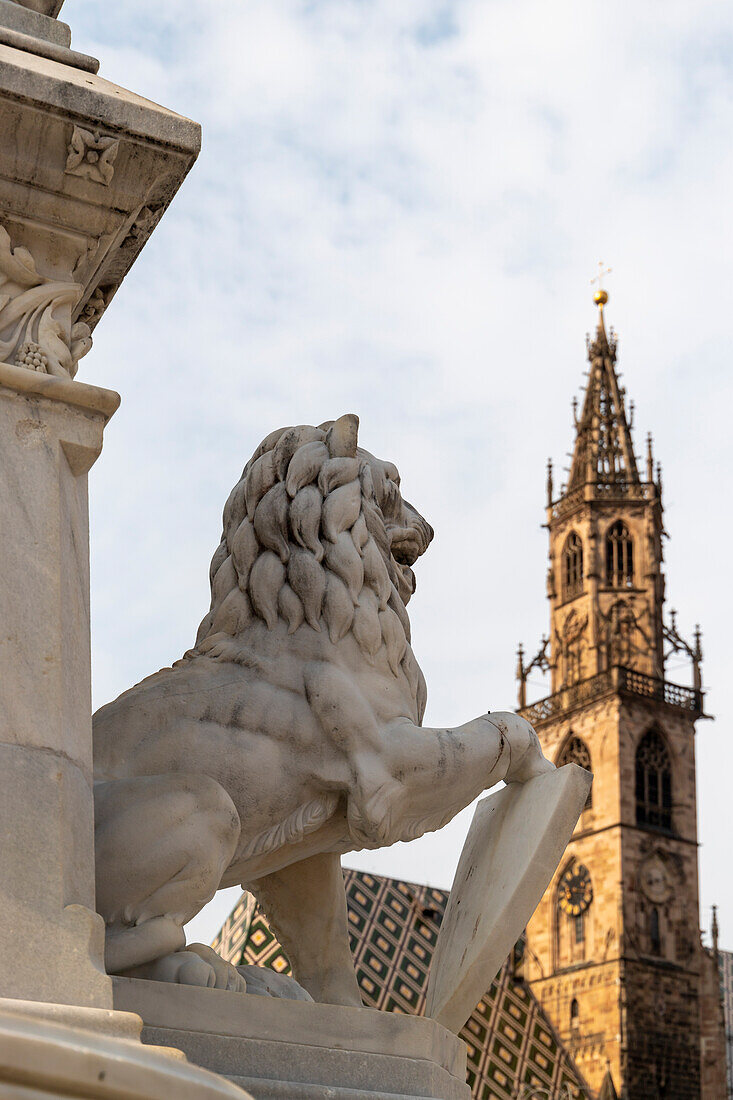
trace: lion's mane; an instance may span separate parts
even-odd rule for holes
[[[240,642],[257,618],[271,631],[280,620],[286,623],[289,635],[303,628],[326,632],[334,645],[351,632],[366,659],[373,660],[383,646],[393,675],[404,671],[416,696],[424,695],[424,683],[411,649],[409,619],[401,596],[399,571],[392,556],[386,516],[396,515],[403,504],[397,483],[386,477],[377,496],[368,457],[354,447],[355,457],[338,453],[342,448],[334,437],[334,423],[328,422],[318,427],[303,425],[278,430],[267,436],[247,463],[224,508],[222,538],[210,564],[211,607],[200,625],[193,654],[247,663],[247,650]]]

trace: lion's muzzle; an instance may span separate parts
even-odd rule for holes
[[[405,500],[404,505],[404,517],[406,522],[404,526],[389,528],[391,554],[399,564],[411,567],[426,550],[433,538],[434,532],[429,523],[410,505]]]

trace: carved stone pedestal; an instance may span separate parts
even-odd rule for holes
[[[121,400],[116,393],[72,381],[79,358],[91,348],[91,332],[194,161],[201,141],[198,125],[98,77],[98,62],[70,49],[70,28],[56,19],[62,0],[0,0],[0,333],[0,870],[0,995],[4,997],[111,1009],[111,985],[103,966],[103,923],[94,910],[94,889],[87,472],[101,451],[103,428]]]
[[[128,1013],[0,999],[0,1096],[14,1100],[152,1100],[247,1100],[248,1094],[233,1084],[190,1064],[182,1052],[170,1048],[160,1049],[140,1043],[141,1018]]]
[[[120,403],[117,393],[0,362],[0,561],[3,567],[0,588],[0,889],[0,992],[2,996],[111,1009],[111,985],[103,970],[103,920],[94,912],[94,893],[87,473],[101,451],[104,425]]]
[[[167,1095],[193,1100],[245,1097],[242,1091],[188,1063],[178,1051],[146,1049],[139,1043],[140,1017],[112,1011],[112,984],[104,969],[104,923],[94,910],[93,818],[89,627],[88,472],[101,450],[104,425],[120,403],[117,393],[0,362],[0,836],[0,1096],[126,1097],[150,1100]]]
[[[432,1020],[362,1009],[269,998],[220,990],[114,977],[114,1007],[139,1014],[144,1019],[142,1042],[158,1045],[169,1044],[185,1052],[189,1060],[214,1071],[245,1087],[256,1100],[304,1100],[327,1097],[331,1100],[471,1100],[466,1078],[466,1050],[462,1041]]]
[[[140,1044],[140,1017],[112,1010],[112,984],[104,969],[104,923],[95,911],[93,826],[87,473],[101,451],[103,429],[120,402],[117,393],[73,381],[79,359],[91,347],[91,332],[198,154],[199,126],[97,77],[98,62],[70,49],[70,28],[54,19],[62,0],[0,0],[0,521],[0,1096],[38,1100],[46,1097],[123,1099],[244,1100],[244,1091],[187,1062],[181,1053]]]

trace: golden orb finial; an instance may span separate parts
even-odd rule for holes
[[[591,285],[597,282],[598,288],[594,294],[594,300],[601,310],[608,300],[608,292],[603,288],[602,283],[603,278],[613,270],[609,267],[604,269],[602,261],[598,261],[598,272],[596,276],[591,279]]]

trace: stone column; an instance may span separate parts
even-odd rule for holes
[[[87,476],[102,447],[103,427],[120,402],[116,393],[12,365],[0,364],[0,685],[0,996],[111,1009],[111,983],[103,968],[104,921],[94,911],[94,890],[88,517]]]
[[[103,967],[103,923],[94,911],[94,885],[87,472],[101,451],[104,425],[120,403],[118,395],[74,380],[80,358],[90,350],[92,332],[195,160],[201,140],[198,125],[102,79],[97,60],[72,50],[70,27],[56,19],[62,0],[0,0],[0,305],[0,997],[111,1009],[111,984]]]
[[[98,61],[70,49],[70,28],[56,19],[63,0],[0,0],[0,533],[0,1096],[112,1100],[127,1096],[143,1100],[246,1100],[243,1090],[187,1062],[179,1051],[142,1046],[140,1017],[112,1010],[112,985],[103,966],[104,924],[94,910],[94,875],[87,474],[102,448],[103,428],[121,400],[116,393],[74,380],[79,359],[90,349],[92,332],[197,156],[201,136],[198,125],[97,77]]]

